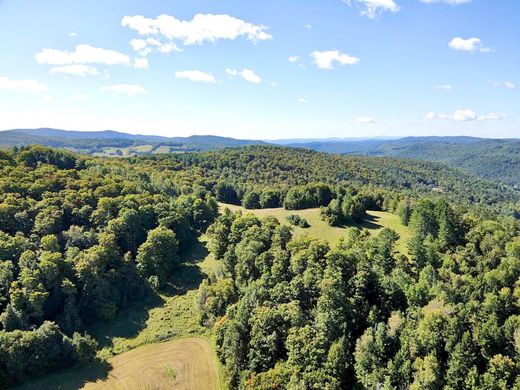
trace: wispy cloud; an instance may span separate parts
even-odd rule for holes
[[[104,49],[83,44],[76,46],[74,51],[70,52],[56,49],[46,48],[39,52],[34,56],[39,64],[59,65],[84,64],[95,64],[114,65],[129,64],[130,60],[128,56],[113,50]]]
[[[79,64],[74,64],[70,65],[53,67],[49,70],[51,74],[76,75],[75,76],[98,75],[99,73],[97,69],[93,67],[87,65]]]
[[[215,77],[213,75],[197,70],[187,70],[185,71],[179,71],[175,73],[175,77],[179,79],[187,79],[195,82],[216,83]]]
[[[39,81],[24,79],[26,80],[14,80],[4,76],[0,76],[0,90],[7,91],[21,91],[33,93],[43,93],[47,91],[47,86]]]
[[[455,111],[451,114],[438,114],[434,112],[429,112],[425,115],[425,119],[431,120],[444,119],[450,119],[456,121],[473,121],[496,120],[501,120],[507,117],[507,115],[503,113],[498,113],[492,112],[483,115],[479,115],[474,111],[470,109],[460,109]]]
[[[134,67],[140,69],[147,69],[149,66],[148,59],[146,58],[138,58],[134,60]]]
[[[400,8],[397,3],[393,0],[341,0],[349,6],[353,5],[357,6],[360,10],[360,14],[369,18],[374,19],[383,12],[387,11],[394,13],[398,12]]]
[[[444,91],[448,92],[453,90],[453,86],[449,84],[441,84],[443,85],[439,85],[435,86],[435,89]]]
[[[253,70],[249,69],[237,70],[229,68],[225,70],[226,74],[227,74],[232,77],[240,77],[247,81],[251,83],[259,84],[262,80],[261,77],[256,74]]]
[[[497,82],[493,83],[493,86],[496,88],[501,88],[513,90],[516,89],[516,84],[510,81],[506,81],[502,82]]]

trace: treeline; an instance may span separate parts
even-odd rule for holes
[[[354,187],[363,193],[372,190],[404,194],[413,198],[432,197],[449,199],[453,203],[475,206],[488,214],[491,210],[512,216],[518,200],[518,194],[509,187],[483,180],[440,163],[381,157],[361,157],[333,155],[306,150],[268,146],[250,146],[246,147],[199,153],[188,153],[171,156],[159,156],[149,157],[149,163],[160,170],[165,166],[179,164],[177,169],[203,174],[207,184],[212,186],[219,201],[256,208],[260,202],[260,208],[279,206],[283,206],[288,189],[313,183],[321,183],[340,188]],[[248,200],[243,199],[251,192]],[[261,198],[265,191],[264,202]]]
[[[120,308],[167,284],[179,261],[181,252],[189,250],[194,239],[213,221],[217,214],[217,202],[205,187],[186,184],[174,175],[151,177],[143,166],[126,161],[83,158],[63,151],[38,147],[27,147],[0,154],[0,309],[0,387],[11,385],[62,367],[93,358],[96,351],[96,342],[84,332],[94,323],[113,319]]]
[[[358,228],[349,228],[342,242],[333,249],[323,242],[306,238],[292,239],[290,230],[271,217],[260,219],[252,215],[236,215],[226,210],[208,230],[208,248],[222,264],[222,271],[203,283],[199,289],[201,321],[215,330],[218,356],[224,365],[229,385],[232,389],[358,389],[504,389],[520,388],[520,224],[512,220],[491,221],[460,213],[443,200],[422,200],[411,205],[404,199],[399,208],[413,232],[408,256],[396,253],[394,248],[398,235],[388,228],[375,237]],[[340,202],[348,204],[352,198],[348,197]]]

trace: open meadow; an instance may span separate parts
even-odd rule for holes
[[[290,225],[286,217],[292,215],[297,215],[306,220],[310,226],[306,228],[296,226],[292,226],[295,237],[306,235],[310,237],[327,241],[332,245],[337,244],[344,235],[346,227],[335,227],[331,226],[325,221],[320,218],[320,208],[315,208],[299,210],[286,210],[282,208],[258,209],[246,209],[241,206],[219,203],[220,210],[227,208],[234,212],[251,213],[259,217],[274,216],[283,224]],[[387,212],[379,211],[367,211],[367,216],[362,224],[351,224],[350,226],[367,229],[372,234],[377,234],[384,228],[389,228],[394,230],[398,233],[400,238],[397,243],[396,250],[403,254],[407,254],[407,243],[411,236],[409,229],[401,223],[400,218],[396,215]]]

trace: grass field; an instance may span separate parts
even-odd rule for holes
[[[282,223],[289,225],[287,218],[289,215],[294,214],[306,219],[310,226],[309,228],[294,227],[294,236],[308,235],[310,237],[328,241],[332,245],[336,245],[344,235],[345,231],[345,227],[333,227],[321,219],[319,210],[318,208],[301,210],[286,210],[282,208],[262,209],[248,210],[240,206],[221,203],[219,205],[221,210],[228,208],[232,211],[240,211],[244,213],[251,213],[259,217],[274,216]],[[399,234],[400,238],[397,244],[396,249],[403,254],[408,254],[406,245],[411,236],[409,229],[400,222],[400,218],[396,215],[387,212],[377,211],[367,211],[367,217],[363,223],[354,226],[367,229],[372,234],[376,234],[384,228],[390,228],[394,230]]]
[[[36,390],[59,389],[63,390],[82,389],[89,389],[93,390],[102,389],[176,389],[197,390],[201,389],[216,390],[220,388],[219,377],[215,354],[208,340],[196,337],[191,337],[172,340],[157,344],[149,344],[118,355],[107,360],[106,364],[92,365],[65,371],[27,384],[19,389]]]

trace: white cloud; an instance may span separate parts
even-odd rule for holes
[[[466,4],[471,2],[473,0],[419,0],[423,3],[431,4],[434,3],[444,3],[452,5]]]
[[[360,13],[361,15],[366,16],[371,19],[375,18],[384,11],[388,11],[394,13],[399,12],[399,7],[394,0],[343,0],[343,2],[350,6],[350,5],[354,4],[358,7],[361,8]]]
[[[328,51],[315,51],[310,54],[314,59],[315,64],[321,69],[333,69],[335,64],[342,65],[353,65],[358,63],[361,59],[345,54],[341,53],[337,50],[330,50]]]
[[[458,110],[454,111],[453,115],[451,116],[453,120],[458,121],[469,121],[478,119],[477,115],[473,110],[467,109],[460,109],[462,110]]]
[[[451,49],[460,51],[473,52],[477,51],[484,52],[488,52],[492,50],[489,48],[484,46],[479,38],[475,37],[464,39],[460,37],[455,37],[448,44]]]
[[[308,24],[307,23],[304,27],[307,29],[311,29],[314,27],[312,25]]]
[[[126,94],[130,96],[136,95],[139,94],[147,93],[146,89],[139,85],[131,84],[114,84],[116,85],[105,86],[100,88],[100,90],[106,92],[110,92],[120,94]]]
[[[435,89],[439,90],[446,91],[448,92],[453,90],[453,86],[449,84],[445,84],[441,85],[435,86]]]
[[[239,70],[231,69],[227,68],[225,71],[229,76],[236,77],[238,76],[241,77],[247,81],[253,83],[258,84],[262,82],[261,77],[258,76],[253,70],[249,69],[244,69],[240,71]]]
[[[506,81],[502,82],[496,82],[492,85],[496,88],[503,88],[512,90],[516,89],[516,85],[513,82],[509,81]]]
[[[288,59],[288,61],[292,63],[296,63],[299,59],[299,56],[289,56]]]
[[[145,69],[149,67],[148,59],[146,58],[138,58],[134,60],[134,67],[140,69]]]
[[[438,114],[433,112],[429,112],[425,115],[425,119],[429,120],[444,119],[448,119],[456,121],[472,121],[495,120],[499,120],[503,119],[507,117],[507,115],[503,113],[496,113],[492,112],[483,115],[479,115],[474,111],[470,109],[461,109],[453,111],[453,114]]]
[[[367,117],[361,117],[357,118],[357,122],[363,124],[372,124],[377,123],[376,120],[370,117],[366,116]]]
[[[175,73],[175,77],[181,79],[187,79],[196,82],[217,83],[213,75],[201,71],[195,70],[188,70],[186,71],[179,71]]]
[[[96,68],[81,64],[72,64],[74,65],[69,65],[53,67],[50,69],[50,73],[55,74],[74,75],[78,76],[93,75],[98,75],[99,73]]]
[[[100,64],[111,65],[128,64],[130,61],[129,57],[116,51],[93,47],[93,46],[83,44],[76,46],[75,50],[71,52],[47,48],[36,54],[35,57],[38,63],[42,64],[59,65],[82,64]]]
[[[74,32],[70,32],[69,35],[71,37],[78,37],[78,33]]]
[[[132,39],[129,43],[135,51],[140,51],[146,47],[147,46],[147,42],[143,39]]]
[[[307,104],[310,102],[306,99],[301,97],[301,98],[298,99],[298,102],[303,104]]]
[[[226,39],[233,40],[241,36],[245,36],[247,40],[258,41],[272,39],[272,36],[266,32],[267,27],[250,23],[240,19],[228,15],[196,14],[192,20],[180,20],[170,15],[161,15],[154,19],[148,18],[141,15],[123,17],[120,25],[128,27],[143,36],[148,36],[163,37],[171,41],[178,41],[185,45],[201,44],[207,41],[212,42],[221,39]]]
[[[47,87],[43,83],[33,80],[13,80],[8,78],[4,76],[0,76],[0,90],[9,91],[21,91],[35,93],[43,93],[47,91]]]

